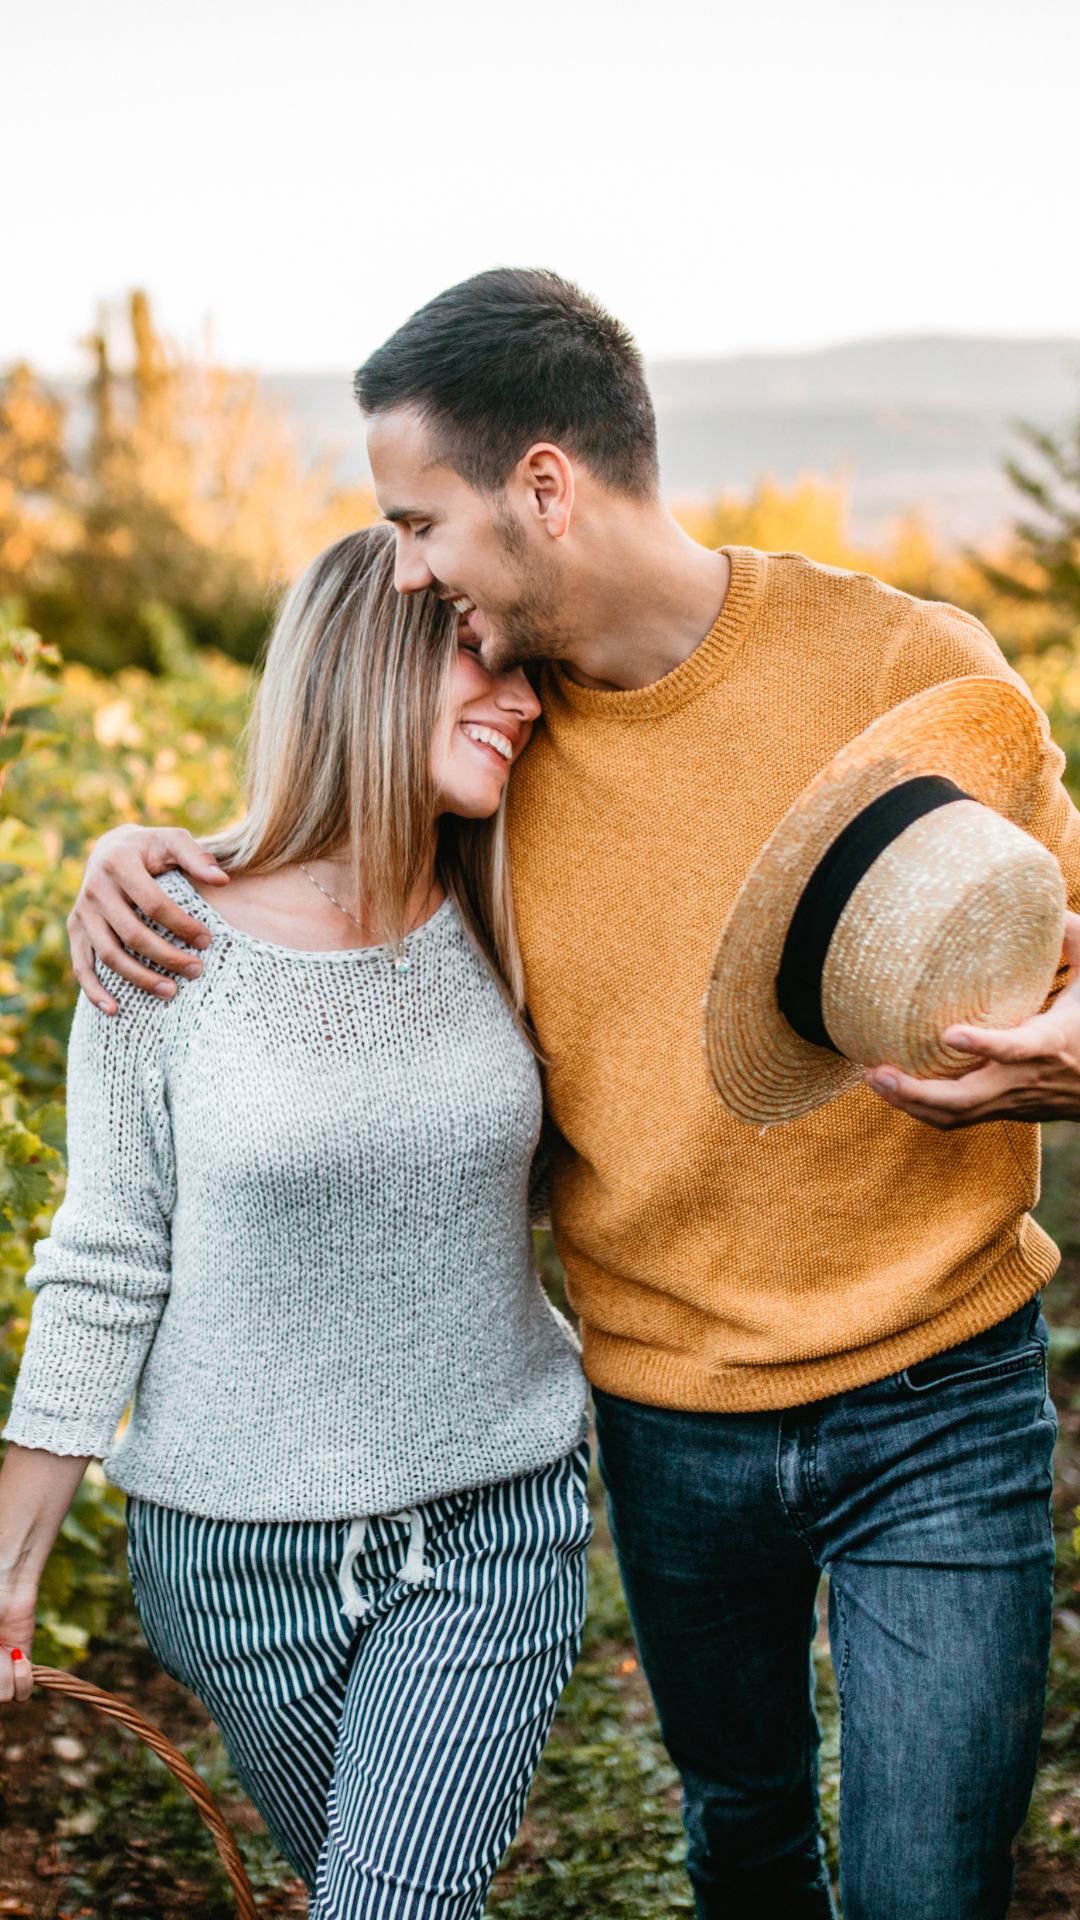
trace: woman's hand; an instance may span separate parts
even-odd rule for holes
[[[67,923],[73,968],[77,982],[95,1006],[107,1014],[115,1014],[117,1005],[95,974],[95,955],[114,971],[146,991],[172,998],[177,986],[130,957],[127,947],[171,972],[193,979],[202,971],[201,964],[143,925],[136,907],[191,947],[206,948],[211,938],[204,925],[173,902],[151,877],[178,866],[198,882],[227,885],[229,876],[186,830],[145,828],[127,825],[112,829],[94,846],[80,891]]]
[[[32,1648],[38,1592],[37,1581],[16,1583],[17,1575],[0,1573],[0,1703],[28,1700],[32,1689]]]

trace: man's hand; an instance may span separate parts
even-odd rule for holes
[[[176,993],[176,984],[145,967],[124,950],[127,946],[173,973],[194,979],[202,970],[200,963],[146,927],[134,909],[139,909],[191,947],[205,948],[211,938],[204,924],[177,906],[151,877],[178,866],[198,882],[225,886],[229,876],[186,830],[144,828],[127,825],[109,831],[94,847],[77,900],[67,921],[73,969],[79,985],[96,1007],[108,1014],[116,1013],[116,1004],[94,972],[95,954],[117,973],[146,990],[168,998]]]
[[[1071,970],[1071,982],[1048,1010],[1009,1030],[957,1026],[946,1030],[941,1037],[947,1045],[974,1055],[972,1070],[959,1079],[918,1079],[888,1065],[868,1070],[865,1083],[889,1104],[943,1131],[996,1120],[1036,1122],[1080,1117],[1080,914],[1066,913],[1064,953]]]

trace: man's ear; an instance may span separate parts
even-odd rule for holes
[[[520,461],[516,476],[523,492],[525,509],[535,520],[539,528],[553,538],[560,539],[568,532],[574,512],[575,496],[575,476],[573,464],[566,454],[556,444],[540,442],[533,445]]]

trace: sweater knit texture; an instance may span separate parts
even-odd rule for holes
[[[726,1113],[709,1081],[699,1035],[712,953],[731,904],[762,845],[806,784],[875,717],[927,686],[968,674],[1016,678],[981,622],[951,606],[914,599],[868,576],[813,564],[803,556],[730,548],[730,587],[714,627],[690,656],[656,683],[624,692],[582,687],[555,666],[544,673],[544,716],[511,784],[510,825],[516,903],[530,1009],[547,1067],[547,1099],[555,1130],[551,1218],[583,1333],[586,1372],[602,1389],[640,1402],[694,1410],[744,1411],[800,1405],[883,1377],[994,1325],[1035,1294],[1057,1267],[1057,1249],[1028,1213],[1038,1194],[1039,1143],[1035,1126],[1002,1122],[944,1133],[910,1119],[861,1086],[806,1118],[760,1133]],[[1060,858],[1072,908],[1080,905],[1080,820],[1060,781],[1064,760],[1047,731],[1039,798],[1028,829]]]
[[[219,1520],[327,1520],[387,1511],[539,1469],[573,1448],[584,1432],[586,1392],[575,1335],[548,1304],[535,1271],[527,1202],[530,1169],[542,1119],[536,1062],[449,899],[406,940],[407,971],[397,971],[386,948],[300,952],[234,929],[177,873],[161,885],[213,932],[202,975],[165,1002],[107,974],[120,1011],[110,1019],[80,998],[69,1050],[69,1174],[67,1192],[28,1278],[37,1296],[5,1437],[27,1447],[103,1457],[108,1478],[133,1495]],[[132,1417],[115,1445],[117,1423],[134,1393]]]

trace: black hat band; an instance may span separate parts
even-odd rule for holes
[[[830,943],[843,910],[862,879],[886,848],[919,818],[949,804],[973,797],[943,776],[922,775],[892,787],[867,806],[841,832],[814,869],[798,901],[786,937],[776,981],[777,1000],[781,1014],[796,1033],[810,1044],[840,1053],[825,1027],[822,1009],[822,977]]]

